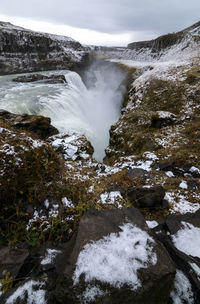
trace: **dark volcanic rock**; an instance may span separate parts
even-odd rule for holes
[[[135,304],[139,304],[167,303],[170,291],[173,285],[174,271],[174,266],[165,249],[160,243],[154,242],[146,225],[143,217],[137,209],[124,209],[122,210],[106,210],[102,211],[92,210],[85,214],[81,220],[77,234],[71,241],[66,249],[65,257],[63,260],[63,272],[57,282],[56,288],[52,293],[52,298],[54,298],[56,303],[88,303],[87,293],[91,291],[91,298],[94,291],[95,303],[110,303],[121,304],[132,303],[133,298]],[[130,287],[131,282],[123,283],[123,278],[121,283],[112,285],[112,279],[117,275],[119,281],[125,274],[125,277],[132,277],[134,270],[134,265],[142,263],[142,257],[138,256],[141,260],[137,262],[137,256],[139,248],[144,245],[144,251],[152,241],[153,249],[150,260],[156,254],[157,259],[155,263],[150,261],[147,262],[146,266],[143,265],[135,274],[141,283],[140,287],[136,288]],[[81,274],[78,282],[73,281],[75,273],[76,264],[82,250],[87,248],[88,244],[94,245],[104,241],[104,237],[108,237],[103,249],[97,249],[92,258],[87,261],[85,270],[96,270],[97,277],[89,276],[83,273]],[[124,233],[124,225],[128,225],[129,228],[138,231],[130,237],[131,231],[127,235],[127,243],[113,248],[110,247],[104,257],[104,248],[109,247],[109,237],[111,236],[117,239]],[[149,240],[145,245],[138,234],[148,233]],[[101,278],[102,271],[104,272],[106,268],[110,275],[104,279],[98,279],[98,272]],[[130,253],[135,251],[135,257],[128,259]],[[131,243],[136,236],[135,244],[132,247]],[[130,271],[129,275],[125,273],[126,271]],[[125,264],[131,262],[129,266]]]
[[[15,278],[17,277],[20,270],[20,269],[24,263],[29,254],[28,250],[24,249],[20,249],[12,247],[4,247],[0,249],[0,279],[6,278],[5,277],[6,273],[8,273],[9,271],[11,277]]]
[[[54,127],[51,124],[51,119],[47,117],[34,115],[30,115],[26,114],[22,115],[14,114],[4,110],[0,110],[0,124],[5,123],[15,129],[20,129],[32,132],[33,133],[39,137],[40,139],[44,139],[48,137],[53,135],[58,134],[58,130]]]
[[[179,231],[183,229],[183,222],[194,226],[200,228],[200,210],[195,213],[188,213],[184,215],[170,215],[165,219],[163,224],[158,226],[154,230],[155,236],[159,241],[163,243],[169,254],[176,265],[177,269],[181,270],[184,274],[189,280],[192,287],[192,291],[194,296],[194,302],[192,303],[199,304],[200,302],[200,284],[198,271],[195,271],[195,267],[200,269],[200,258],[186,254],[185,252],[178,250],[175,246],[172,241],[174,235]],[[189,240],[192,236],[192,230],[189,229],[190,233],[188,236]],[[196,237],[196,233],[193,237],[195,239]],[[187,237],[187,234],[184,235]],[[194,267],[193,269],[192,264]]]
[[[136,206],[142,208],[149,208],[162,207],[163,205],[163,200],[165,195],[165,191],[163,187],[159,185],[157,185],[153,187],[147,187],[149,188],[143,187],[138,187],[129,192],[128,193],[128,197],[131,202],[132,203]]]
[[[126,171],[128,177],[133,178],[148,178],[149,174],[147,173],[149,172],[143,169],[138,168],[134,168],[132,169],[127,169],[127,173]]]
[[[51,84],[62,83],[66,83],[66,80],[64,75],[53,75],[47,76],[40,74],[30,74],[32,75],[27,75],[18,77],[13,79],[12,81],[17,82],[25,82],[23,83],[29,82],[42,81],[44,83]]]

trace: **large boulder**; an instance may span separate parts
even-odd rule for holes
[[[26,258],[28,257],[29,253],[27,249],[18,248],[12,247],[2,247],[0,250],[0,279],[4,279],[6,275],[6,274],[10,273],[9,274],[13,279],[16,278]]]
[[[172,289],[175,270],[173,263],[165,249],[162,245],[153,238],[149,230],[141,213],[136,209],[109,210],[99,211],[91,209],[81,219],[77,233],[68,244],[62,264],[60,277],[58,278],[55,290],[52,291],[51,298],[57,303],[113,303],[117,304],[122,303],[149,303],[167,303],[171,289]]]
[[[58,134],[58,130],[53,126],[51,124],[51,119],[47,117],[34,115],[22,114],[24,115],[14,114],[4,110],[0,110],[0,124],[4,124],[5,123],[11,127],[15,129],[19,129],[29,131],[34,134],[41,139],[44,139],[48,137],[53,135]]]
[[[136,206],[142,208],[149,208],[162,207],[163,205],[163,201],[165,194],[165,190],[161,185],[158,185],[154,186],[143,186],[137,187],[129,192],[128,193],[128,197],[131,203]]]
[[[200,210],[195,213],[189,213],[182,215],[170,215],[161,223],[153,229],[154,235],[164,245],[176,266],[177,270],[175,285],[174,290],[171,295],[172,299],[176,299],[181,303],[191,303],[200,304],[200,240]],[[170,300],[169,304],[176,303],[176,301]],[[185,292],[183,287],[183,286],[185,286]],[[184,302],[187,298],[188,300]]]

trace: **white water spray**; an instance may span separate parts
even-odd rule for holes
[[[57,73],[61,74],[65,73],[67,84],[58,84],[30,83],[17,83],[10,81],[15,76],[0,76],[0,108],[16,113],[22,114],[23,113],[42,115],[50,117],[54,126],[61,132],[72,131],[87,135],[86,136],[93,146],[95,151],[94,156],[97,160],[102,160],[105,154],[104,150],[107,146],[109,142],[109,130],[111,125],[119,119],[124,90],[124,86],[121,85],[125,75],[120,69],[113,65],[108,63],[99,64],[95,62],[88,70],[85,74],[85,85],[80,77],[77,73],[69,71],[51,72],[41,73],[48,75]]]

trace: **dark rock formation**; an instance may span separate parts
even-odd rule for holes
[[[58,130],[54,127],[51,124],[51,119],[47,117],[34,115],[30,115],[26,114],[22,115],[14,114],[4,110],[0,110],[0,123],[2,124],[4,123],[15,129],[19,129],[29,131],[37,136],[38,138],[43,139],[53,135],[58,134]]]
[[[124,223],[129,223],[148,233],[149,233],[143,217],[137,209],[124,209],[122,210],[105,210],[100,212],[95,210],[90,210],[81,220],[76,238],[72,239],[66,251],[65,257],[63,261],[63,273],[57,281],[56,291],[52,291],[52,296],[56,299],[57,303],[80,303],[80,298],[84,296],[84,292],[94,284],[94,286],[99,286],[103,293],[95,297],[95,303],[130,303],[134,298],[134,303],[138,304],[157,303],[167,303],[170,291],[172,287],[174,274],[175,269],[171,260],[163,247],[160,243],[156,243],[153,250],[156,254],[157,258],[156,264],[145,267],[140,269],[136,274],[141,282],[141,287],[135,290],[130,288],[129,284],[123,284],[118,288],[105,280],[104,282],[97,279],[92,279],[88,281],[84,279],[84,274],[81,275],[79,284],[73,285],[73,274],[76,267],[77,260],[81,251],[86,244],[91,244],[111,234],[118,236]],[[119,264],[113,264],[113,272],[118,272],[121,266],[119,261]],[[140,239],[135,247],[140,246]],[[105,264],[109,263],[105,257]],[[93,267],[100,267],[94,263]],[[118,249],[123,251],[123,247]],[[112,283],[112,272],[111,275],[110,273]],[[96,254],[99,254],[97,250]],[[92,259],[90,262],[93,263]]]
[[[131,178],[139,178],[137,177],[143,178],[147,178],[149,176],[148,171],[147,171],[143,169],[138,168],[134,168],[132,169],[127,169],[127,176]]]
[[[84,48],[80,43],[70,38],[62,36],[46,34],[47,33],[40,33],[24,29],[5,22],[0,22],[0,74],[9,74],[23,72],[62,69],[73,69],[82,64],[84,60],[88,57],[88,49]]]
[[[163,200],[165,195],[165,191],[163,187],[159,185],[157,185],[153,187],[147,187],[149,188],[143,187],[138,187],[129,192],[128,193],[128,197],[131,202],[132,203],[136,206],[142,208],[149,208],[162,207],[163,205]]]
[[[65,160],[84,160],[88,159],[93,156],[94,150],[91,144],[84,135],[81,135],[77,133],[72,133],[68,132],[70,133],[62,133],[48,138],[48,142],[54,147],[55,151],[61,153],[63,156]]]
[[[40,74],[28,74],[30,75],[20,76],[18,77],[13,79],[12,81],[17,82],[25,82],[23,83],[29,82],[42,81],[44,83],[51,84],[62,83],[66,83],[66,80],[64,75],[53,75],[47,76]]]
[[[0,279],[3,279],[6,275],[6,273],[10,273],[10,277],[11,275],[13,279],[17,277],[20,270],[29,254],[28,250],[27,249],[23,249],[8,247],[4,247],[0,249]]]
[[[184,252],[177,249],[173,243],[171,236],[174,235],[183,228],[183,222],[190,224],[196,227],[200,228],[200,210],[195,213],[188,213],[184,215],[170,215],[164,220],[162,224],[153,229],[155,236],[159,241],[163,243],[169,254],[176,265],[177,269],[181,270],[184,274],[189,280],[191,285],[194,298],[194,302],[192,303],[199,304],[200,302],[200,284],[198,271],[193,268],[192,269],[192,265],[196,265],[196,269],[200,268],[200,261],[199,257],[195,257],[187,254]],[[190,233],[190,239],[192,236],[192,230]],[[193,236],[194,240],[197,236]],[[171,300],[169,303],[172,304]],[[184,246],[188,247],[187,245]]]

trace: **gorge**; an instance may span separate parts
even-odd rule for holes
[[[37,33],[1,21],[0,26],[0,204],[0,303],[13,304],[22,303],[41,304],[66,303],[155,304],[200,303],[200,242],[200,156],[199,152],[200,124],[200,55],[199,51],[200,37],[200,22],[180,32],[160,37],[154,40],[130,44],[127,48],[86,47],[68,37]]]

